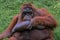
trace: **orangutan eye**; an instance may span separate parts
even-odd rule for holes
[[[29,13],[33,11],[31,8],[24,8],[23,12]]]

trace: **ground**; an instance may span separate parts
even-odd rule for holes
[[[14,15],[18,14],[19,12],[20,14],[20,8],[23,3],[30,2],[34,4],[37,8],[42,8],[43,7],[47,9],[48,9],[48,10],[54,17],[57,21],[58,22],[58,26],[57,27],[54,31],[54,39],[56,40],[60,40],[60,35],[59,37],[60,33],[60,26],[59,28],[60,24],[60,0],[0,0],[0,33],[2,33],[8,26],[10,22]],[[8,38],[4,39],[4,40],[8,40],[6,39]]]

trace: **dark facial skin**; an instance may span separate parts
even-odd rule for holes
[[[33,12],[32,8],[27,7],[25,8],[24,9],[22,13],[23,17],[24,20],[30,20],[33,16]]]

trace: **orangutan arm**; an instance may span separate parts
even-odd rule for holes
[[[31,24],[28,26],[34,26],[41,25],[49,27],[53,27],[52,28],[57,26],[57,22],[56,21],[50,13],[49,15],[49,13],[46,9],[42,8],[41,9],[40,8],[38,12],[40,13],[40,16],[36,16],[32,19],[31,20]],[[37,14],[38,14],[38,13],[37,13]]]
[[[10,33],[12,29],[16,23],[18,19],[18,15],[17,15],[15,16],[14,16],[11,22],[6,30],[1,34],[0,35],[0,39],[2,39],[8,36],[9,36]]]
[[[38,25],[39,24],[45,26],[49,26],[56,27],[57,25],[56,21],[55,20],[52,16],[48,15],[50,16],[46,16],[42,17],[38,16],[32,19],[32,24],[34,25]]]

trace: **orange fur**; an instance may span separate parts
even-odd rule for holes
[[[50,27],[50,26],[53,27],[53,28],[57,26],[57,24],[55,20],[51,14],[49,14],[49,12],[44,8],[39,8],[41,9],[36,8],[33,4],[29,3],[26,4],[23,4],[21,8],[21,13],[23,12],[23,7],[24,9],[25,5],[31,6],[32,7],[34,11],[34,16],[35,14],[34,18],[31,19],[31,23],[33,26],[37,26],[39,24],[45,26],[49,25],[47,26]],[[23,18],[21,18],[22,14],[21,14],[14,16],[10,24],[6,30],[7,31],[3,32],[0,36],[0,40],[1,39],[9,35],[6,34],[10,34],[11,31],[14,26],[17,22],[22,22],[23,20]],[[13,35],[9,40],[16,40]],[[53,35],[52,31],[51,33],[52,29],[51,31],[50,29],[50,37],[53,37],[51,35]],[[53,40],[53,38],[49,39],[52,40]],[[46,31],[48,31],[47,29]],[[16,33],[15,35],[17,35]],[[47,40],[49,40],[48,38]],[[53,26],[51,26],[51,25],[52,25]],[[43,30],[43,32],[44,32],[44,31]]]

